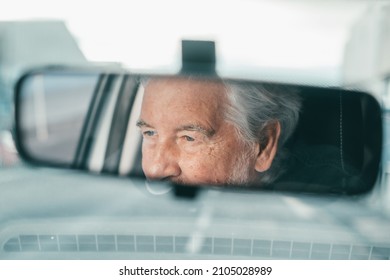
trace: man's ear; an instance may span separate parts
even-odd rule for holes
[[[278,146],[278,142],[281,130],[279,121],[276,121],[269,124],[269,125],[261,132],[267,134],[262,136],[266,139],[266,143],[260,144],[262,143],[257,143],[257,158],[255,164],[255,170],[258,172],[263,172],[269,169],[276,154]]]

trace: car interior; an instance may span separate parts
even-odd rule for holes
[[[141,82],[144,76],[124,71],[101,71],[97,69],[45,68],[26,73],[19,81],[16,88],[16,144],[21,157],[34,166],[58,167],[77,170],[72,176],[53,174],[57,184],[38,186],[37,195],[32,195],[25,212],[29,218],[27,223],[18,222],[8,225],[2,234],[3,254],[6,258],[146,258],[238,258],[309,259],[388,259],[390,252],[386,230],[381,230],[372,235],[373,229],[383,226],[380,219],[365,223],[373,214],[355,205],[380,182],[382,152],[382,110],[376,98],[367,93],[352,89],[276,83],[267,81],[238,80],[243,83],[260,83],[263,87],[281,94],[297,93],[302,101],[299,124],[285,146],[289,154],[285,171],[273,184],[262,186],[250,186],[243,191],[243,187],[205,188],[174,186],[168,182],[149,182],[144,178],[141,165],[141,136],[136,126],[144,89]],[[40,139],[36,130],[42,126],[39,119],[34,119],[34,110],[44,93],[49,121],[46,125],[50,133]],[[206,68],[207,77],[215,78],[215,73],[207,62],[214,59],[200,56],[201,63],[187,63],[180,74],[184,76]],[[61,115],[59,103],[67,104],[67,95],[72,102],[75,97],[72,93],[85,96],[77,116]],[[48,83],[38,91],[33,88],[36,79]],[[49,190],[56,197],[43,200],[40,194]],[[46,209],[54,210],[48,220],[46,214]],[[293,205],[296,212],[287,210],[286,205]],[[70,88],[56,87],[52,85],[65,84]],[[313,207],[302,206],[302,201]]]

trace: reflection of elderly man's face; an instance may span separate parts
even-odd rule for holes
[[[271,141],[262,149],[258,143],[248,144],[241,139],[234,125],[226,120],[224,114],[226,105],[228,101],[224,85],[220,82],[183,79],[151,79],[146,86],[138,125],[141,129],[143,137],[142,152],[142,165],[145,175],[150,179],[165,179],[184,184],[243,184],[252,181],[256,176],[256,172],[263,172],[269,168],[276,152],[277,146],[277,141]]]

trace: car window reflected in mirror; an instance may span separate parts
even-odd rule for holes
[[[83,128],[83,124],[87,115],[89,105],[98,79],[98,75],[89,74],[83,75],[64,75],[48,74],[42,75],[38,74],[27,78],[24,82],[20,97],[20,127],[23,132],[23,143],[28,153],[33,158],[44,161],[60,163],[68,165],[72,162],[75,156],[78,142]]]
[[[123,176],[145,176],[149,180],[168,180],[176,184],[228,186],[273,190],[355,194],[371,190],[378,176],[382,141],[381,113],[377,101],[369,94],[346,90],[194,76],[145,76],[110,73],[80,73],[76,71],[58,72],[43,71],[26,75],[19,81],[16,102],[17,121],[16,126],[18,147],[23,157],[31,162],[52,166],[81,169],[101,173],[117,174]]]

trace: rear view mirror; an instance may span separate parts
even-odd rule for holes
[[[175,99],[167,103],[160,102],[158,94],[142,105],[145,87],[152,91],[151,81],[160,80],[169,81],[174,77],[141,77],[135,74],[91,71],[43,70],[29,73],[21,78],[16,87],[16,137],[18,149],[22,157],[30,163],[48,166],[86,170],[99,173],[117,174],[123,176],[154,176],[158,165],[156,157],[163,152],[167,156],[170,144],[159,150],[148,150],[157,146],[152,137],[161,134],[159,142],[165,135],[156,125],[159,121],[158,116],[173,116],[174,111],[164,112]],[[286,115],[294,102],[299,102],[297,120],[286,137],[286,125],[274,118],[263,129],[256,152],[260,157],[253,157],[253,165],[256,170],[249,174],[265,172],[273,176],[273,180],[242,182],[250,188],[318,193],[338,193],[355,194],[369,191],[374,185],[378,177],[382,148],[382,134],[381,109],[377,101],[367,93],[337,89],[303,86],[202,78],[200,82],[205,81],[211,85],[221,84],[244,95],[244,89],[267,92],[271,104],[276,102],[282,110],[278,116]],[[185,149],[193,171],[202,164],[193,160],[203,149],[193,147],[196,136],[184,134],[179,137],[176,131],[175,145],[180,141],[185,141]],[[200,133],[206,143],[219,130],[205,129],[199,124],[184,125],[183,130]],[[232,174],[241,166],[237,179],[244,173],[246,161],[240,162],[234,160],[228,165],[234,167]],[[223,172],[216,161],[213,166],[206,178]],[[163,93],[166,82],[152,83],[155,91]],[[184,113],[199,111],[194,103],[188,103]],[[153,109],[147,116],[145,107],[147,102],[153,102]],[[224,157],[220,162],[221,166],[234,157]],[[189,81],[197,81],[197,77],[180,77]],[[195,182],[195,184],[214,184],[207,180]],[[216,153],[218,149],[213,147],[208,154]],[[204,101],[201,110],[211,104]],[[220,144],[232,133],[220,138]],[[232,150],[225,150],[224,154],[234,154]],[[158,179],[170,179],[175,177],[170,175]],[[249,118],[249,126],[257,125]],[[167,118],[167,124],[173,124],[172,119]],[[232,182],[235,186],[242,181],[237,180]],[[218,106],[207,111],[216,112]],[[229,182],[215,180],[223,185]],[[184,179],[173,182],[187,183]],[[190,115],[184,114],[181,122]],[[144,150],[142,155],[141,146],[144,141]],[[199,88],[198,95],[205,94]],[[177,155],[180,150],[174,150],[173,154]],[[184,163],[183,157],[177,167]]]

